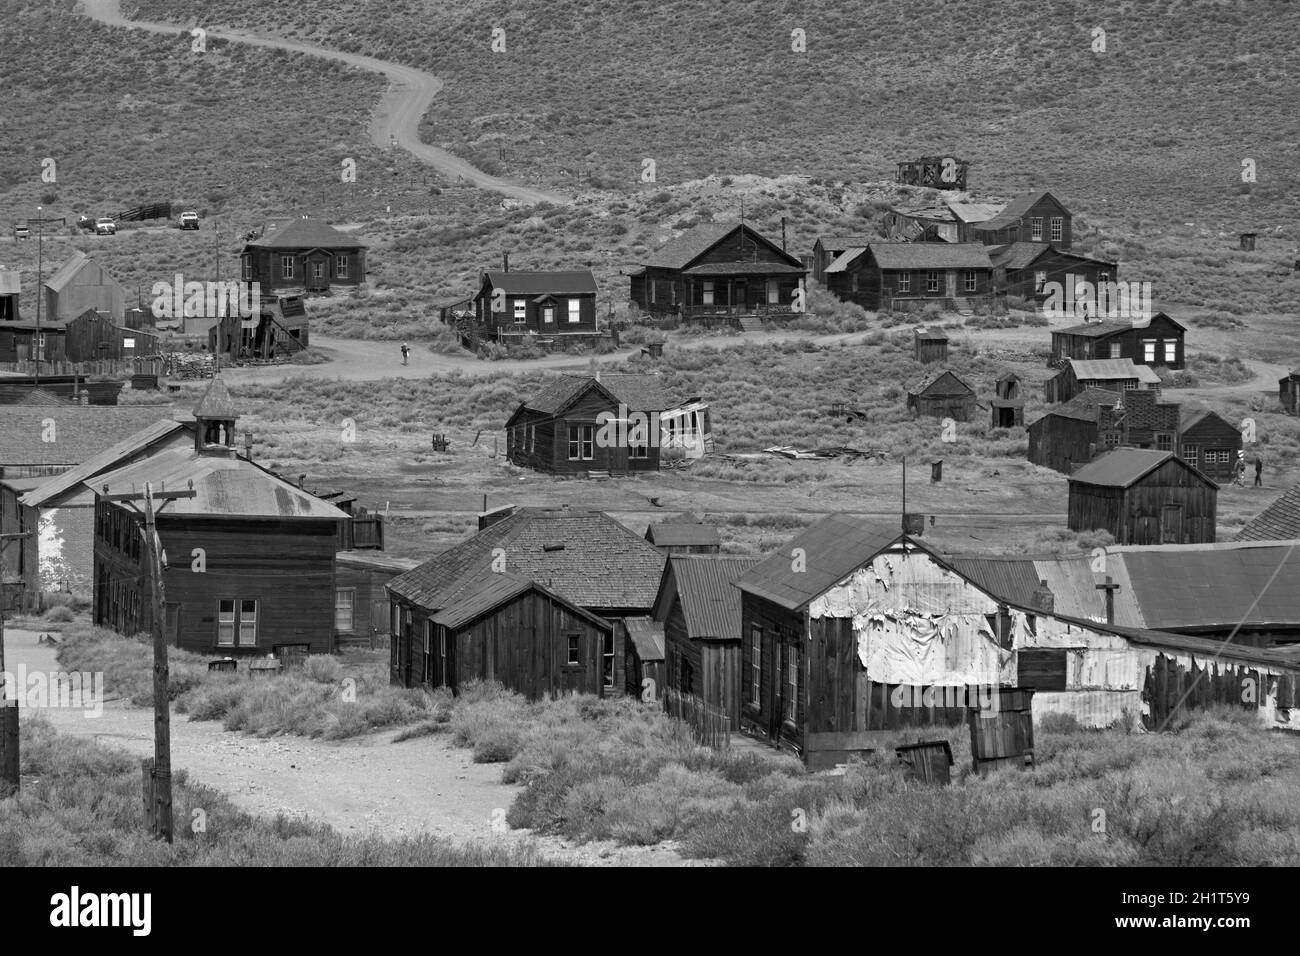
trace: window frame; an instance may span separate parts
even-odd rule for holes
[[[290,255],[280,255],[280,275],[281,279],[293,279],[295,275],[295,266],[294,257]]]
[[[577,632],[566,632],[566,666],[571,667],[578,667],[582,666],[581,654],[581,634]]]
[[[1031,241],[1037,242],[1042,241],[1043,233],[1043,217],[1031,217],[1030,222]]]
[[[799,647],[792,643],[783,643],[783,647],[786,660],[785,689],[782,718],[785,723],[793,725],[797,724],[799,698],[800,676],[799,672],[800,658]]]
[[[927,294],[936,294],[940,292],[941,284],[940,272],[936,271],[926,271],[926,290]]]
[[[581,322],[581,299],[577,298],[570,298],[568,301],[568,320],[569,324],[576,324]]]
[[[527,324],[527,300],[520,298],[511,299],[512,311],[512,319],[514,324]]]
[[[1159,339],[1142,339],[1141,342],[1143,350],[1143,364],[1152,363],[1157,360],[1156,356]]]
[[[347,255],[336,255],[335,260],[335,277],[341,279],[349,278],[349,264]]]
[[[1059,242],[1063,241],[1063,235],[1064,217],[1057,216],[1050,219],[1050,230],[1051,242]]]
[[[758,624],[750,624],[751,658],[750,690],[751,694],[750,705],[756,708],[761,708],[761,684],[762,666],[763,632],[762,626]]]
[[[911,293],[911,276],[910,272],[900,272],[897,276],[897,288],[900,293]]]
[[[335,587],[335,632],[351,633],[355,631],[356,587]],[[340,611],[343,605],[342,600],[345,595],[348,596],[347,611],[348,623],[346,627],[341,627],[339,623],[340,617]]]
[[[595,426],[591,424],[568,424],[568,461],[594,461],[594,442]]]
[[[964,292],[973,293],[978,290],[978,274],[977,270],[966,270],[964,285]]]

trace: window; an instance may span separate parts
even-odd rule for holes
[[[567,637],[567,665],[581,665],[581,637],[577,634],[569,634]]]
[[[1110,342],[1108,348],[1108,357],[1112,359],[1122,358],[1122,342]]]
[[[644,444],[629,444],[629,458],[637,460],[648,460],[648,446]]]
[[[324,274],[325,264],[319,260],[312,263],[312,277],[315,279],[319,279],[324,278]]]
[[[1155,446],[1157,450],[1166,451],[1171,451],[1173,446],[1172,435],[1166,432],[1155,434]]]
[[[767,305],[775,305],[779,304],[779,287],[777,279],[768,279],[766,288],[767,300]]]
[[[1153,363],[1156,359],[1156,352],[1157,340],[1153,339],[1142,339],[1143,351],[1143,359],[1144,363]]]
[[[1060,242],[1063,238],[1063,217],[1053,217],[1051,220],[1051,242]]]
[[[1047,281],[1047,271],[1035,271],[1035,292],[1041,292]]]
[[[423,645],[422,666],[422,681],[427,684],[433,684],[433,670],[432,637],[434,626],[433,622],[426,620]]]
[[[569,460],[594,460],[594,425],[570,425],[568,429]]]
[[[897,280],[898,284],[898,291],[901,293],[910,293],[911,289],[911,273],[903,272],[898,274]]]
[[[1031,241],[1041,241],[1043,237],[1043,221],[1042,217],[1031,217]]]
[[[938,293],[940,286],[940,274],[934,270],[926,273],[926,288],[928,293]]]
[[[336,278],[348,278],[349,263],[347,255],[336,255],[335,266]]]
[[[967,270],[965,276],[965,292],[973,293],[977,291],[977,272],[973,270]]]
[[[1172,340],[1164,340],[1164,360],[1166,364],[1176,363],[1177,359],[1177,341]]]
[[[1232,452],[1227,449],[1207,449],[1204,454],[1205,463],[1208,465],[1216,464],[1225,465],[1229,464],[1232,459]]]
[[[521,299],[517,299],[513,301],[513,319],[515,323],[526,323],[526,300]]]
[[[1098,275],[1098,283],[1103,285],[1110,282],[1110,276],[1109,272],[1105,271],[1101,271]]]
[[[529,424],[526,429],[526,451],[531,454],[535,452],[535,425]]]
[[[569,323],[577,323],[581,321],[581,300],[576,298],[572,298],[568,300],[568,319]]]
[[[755,707],[760,707],[761,678],[762,662],[762,629],[760,625],[751,625],[750,632],[751,658],[750,685],[750,703]]]
[[[294,261],[292,256],[281,256],[281,277],[284,279],[292,279],[294,276]]]
[[[714,298],[715,292],[715,284],[713,280],[704,280],[702,283],[701,297],[702,296],[702,305],[712,305],[716,302]]]
[[[248,281],[253,279],[253,266],[251,254],[245,254],[241,256],[241,273],[242,279]]]
[[[613,690],[614,684],[615,659],[614,648],[614,637],[612,630],[604,635],[603,642],[604,688]]]
[[[445,628],[440,630],[439,635],[439,645],[440,683],[444,686],[450,686],[451,682],[448,669],[448,654],[447,633]]]
[[[1106,447],[1116,447],[1119,443],[1119,433],[1116,431],[1106,431],[1103,436],[1103,442]]]
[[[552,305],[543,306],[542,313],[542,319],[544,323],[553,323],[555,316],[555,307]]]
[[[784,704],[784,719],[789,722],[794,723],[797,719],[799,690],[799,652],[797,646],[787,643],[784,647],[786,658],[786,692]]]
[[[1184,445],[1181,456],[1185,462],[1195,467],[1198,466],[1198,462],[1200,449],[1198,445]]]
[[[647,280],[648,296],[648,303],[654,304],[656,300],[656,280],[650,279],[652,280]]]
[[[354,624],[355,588],[341,588],[336,590],[335,619],[335,630],[342,632],[349,632],[353,630]]]
[[[254,646],[257,642],[257,600],[219,599],[218,615],[217,644],[221,646]]]

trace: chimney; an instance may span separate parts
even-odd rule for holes
[[[478,515],[478,530],[481,531],[495,523],[510,517],[518,511],[518,506],[511,504],[496,508],[490,511],[486,510]]]
[[[1033,600],[1034,606],[1043,611],[1050,613],[1054,611],[1054,594],[1050,589],[1046,580],[1040,580],[1039,587],[1033,592]]]
[[[503,272],[509,272],[509,252],[503,252]]]

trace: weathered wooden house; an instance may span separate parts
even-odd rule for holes
[[[24,537],[4,540],[0,547],[0,612],[16,613],[37,606],[41,589],[39,556],[38,552],[39,538],[34,533]],[[38,525],[34,518],[20,503],[21,497],[43,481],[40,477],[0,479],[0,534],[22,534],[35,531]]]
[[[1003,204],[994,204],[978,202],[958,202],[950,199],[945,202],[956,223],[956,241],[962,243],[983,241],[974,233],[974,227],[998,215],[1004,208]]]
[[[691,513],[684,513],[678,516],[648,525],[645,539],[668,554],[717,554],[720,550],[721,541],[718,529],[714,526],[705,523]]]
[[[825,271],[827,266],[850,248],[865,248],[869,243],[879,241],[881,237],[873,235],[857,234],[855,235],[831,235],[819,236],[814,244],[812,259],[812,276],[818,283],[825,284]]]
[[[42,326],[62,326],[89,310],[105,314],[114,322],[120,322],[125,312],[126,290],[103,266],[79,251],[74,251],[45,282],[43,291],[45,298]]]
[[[208,330],[208,347],[210,352],[232,363],[246,360],[266,361],[278,358],[288,358],[310,346],[309,318],[303,296],[282,294],[262,303],[259,315],[255,318],[246,319],[236,314],[227,315],[215,321]]]
[[[501,341],[517,335],[562,336],[593,336],[597,331],[597,284],[590,270],[572,271],[489,271],[482,274],[479,290],[474,299],[475,319],[480,336]]]
[[[158,353],[159,335],[147,329],[133,329],[113,321],[107,314],[89,310],[66,323],[63,332],[63,357],[69,362],[116,361],[153,356]]]
[[[933,241],[957,242],[957,220],[952,211],[945,205],[929,205],[925,206],[907,206],[891,208],[882,218],[881,225],[887,240],[896,242]]]
[[[964,422],[973,420],[976,403],[976,395],[973,389],[950,370],[940,374],[908,392],[907,407],[919,416],[946,418]]]
[[[288,220],[267,228],[261,236],[246,243],[241,254],[241,280],[258,283],[263,295],[285,292],[327,293],[336,288],[351,289],[365,283],[367,243],[356,236],[341,231],[319,220],[303,217]]]
[[[931,329],[919,328],[914,331],[914,360],[924,364],[947,361],[949,340],[947,334],[940,329]]]
[[[495,680],[532,698],[574,691],[604,695],[622,693],[628,684],[626,631],[614,637],[622,619],[649,617],[667,558],[662,552],[603,513],[562,510],[519,509],[486,525],[477,534],[386,584],[393,613],[391,672],[393,682],[405,686],[447,686],[455,690],[472,677]]]
[[[630,298],[642,311],[659,314],[668,313],[680,315],[684,320],[724,318],[733,319],[750,316],[793,316],[796,294],[802,287],[807,271],[800,260],[744,223],[703,223],[656,248],[638,268],[630,273]]]
[[[1294,485],[1244,526],[1235,537],[1235,541],[1269,541],[1300,540],[1300,483]]]
[[[761,559],[753,557],[710,555],[674,555],[669,557],[654,606],[653,619],[662,623],[664,631],[667,687],[698,699],[729,717],[731,729],[740,729],[743,676],[741,666],[742,639],[741,594],[733,584]]]
[[[1099,447],[1097,424],[1099,406],[1112,406],[1120,401],[1120,393],[1099,389],[1089,388],[1030,423],[1027,429],[1028,439],[1028,461],[1069,475],[1077,466],[1092,460]]]
[[[1105,321],[1084,323],[1052,332],[1051,356],[1057,361],[1065,359],[1096,360],[1127,359],[1138,365],[1163,366],[1173,369],[1182,369],[1185,364],[1184,339],[1186,328],[1162,312],[1154,315],[1146,326],[1127,322]]]
[[[972,230],[977,239],[987,245],[1005,245],[1018,242],[1050,243],[1060,250],[1069,250],[1072,244],[1072,214],[1049,191],[1041,190],[1018,196],[995,216],[973,226]]]
[[[1063,289],[1076,289],[1079,283],[1088,282],[1094,290],[1098,284],[1114,282],[1118,276],[1118,266],[1116,262],[1067,251],[1050,242],[1028,242],[1018,241],[996,249],[991,254],[994,287],[1000,293],[1032,299],[1046,294],[1044,290],[1048,283],[1057,283]]]
[[[1097,407],[1097,441],[1100,452],[1118,447],[1134,447],[1179,453],[1179,437],[1181,406],[1177,403],[1159,401],[1159,392],[1151,390],[1130,390],[1122,393],[1114,405],[1103,404]]]
[[[900,184],[946,190],[966,191],[967,185],[967,175],[970,165],[969,161],[951,156],[926,156],[915,160],[897,163],[896,182]]]
[[[232,440],[237,413],[221,378],[213,379],[195,411],[194,443],[191,448],[167,450],[85,482],[96,493],[94,563],[94,623],[130,634],[151,629],[153,622],[153,595],[142,540],[142,513],[117,496],[143,494],[146,485],[169,491],[193,490],[194,496],[157,503],[156,530],[168,560],[163,572],[166,599],[163,633],[171,645],[202,654],[267,655],[286,647],[319,655],[335,650],[335,559],[339,524],[346,514],[237,455]]]
[[[995,396],[991,401],[991,427],[998,428],[1024,427],[1024,399],[1022,395],[1022,384],[1018,375],[1008,370],[998,377],[994,385]]]
[[[1102,455],[1069,476],[1068,528],[1077,532],[1104,530],[1120,545],[1179,544],[1214,543],[1216,531],[1217,484],[1169,451],[1129,448],[1119,448]]]
[[[987,296],[991,290],[992,267],[986,247],[976,243],[874,242],[863,248],[850,248],[828,265],[825,272],[826,287],[841,300],[854,302],[868,309],[906,310],[936,303],[955,309],[969,304],[968,300]]]
[[[1293,414],[1300,414],[1300,371],[1293,371],[1279,380],[1279,401],[1284,411]]]
[[[1159,376],[1148,366],[1134,364],[1129,358],[1091,360],[1065,359],[1056,375],[1048,379],[1045,385],[1045,399],[1050,403],[1068,401],[1089,388],[1095,388],[1116,392],[1138,389],[1158,390],[1161,384]]]
[[[559,474],[611,473],[620,474],[659,470],[665,463],[686,458],[699,458],[711,453],[713,445],[708,406],[698,397],[682,397],[672,394],[655,375],[601,373],[593,377],[559,375],[537,395],[522,403],[507,422],[507,459],[519,466]]]
[[[1295,662],[1277,651],[1224,646],[1218,641],[1066,615],[1053,598],[1059,576],[1045,589],[1031,561],[1008,562],[1009,572],[992,570],[993,560],[952,558],[889,525],[840,514],[826,517],[741,577],[743,722],[773,743],[798,751],[811,769],[829,766],[881,745],[888,733],[901,727],[965,723],[970,707],[988,709],[994,687],[1034,687],[1033,717],[1065,712],[1087,727],[1104,727],[1123,720],[1126,712],[1140,715],[1144,726],[1157,727],[1178,704],[1190,708],[1220,701],[1242,705],[1239,683],[1228,696],[1230,682],[1254,670],[1260,677],[1261,696],[1248,704],[1264,727],[1284,726],[1295,702]],[[1211,661],[1226,680],[1191,682]],[[1181,680],[1194,689],[1185,699],[1168,693]],[[791,562],[790,554],[806,555],[806,563]]]
[[[399,575],[419,565],[416,559],[394,556],[378,550],[340,550],[336,554],[335,606],[334,628],[337,645],[341,648],[349,646],[372,646],[375,639],[390,636],[391,610],[385,585]]]
[[[1179,424],[1178,453],[1182,459],[1205,475],[1219,481],[1230,480],[1239,454],[1243,449],[1242,434],[1234,425],[1215,412],[1204,409],[1189,412]]]

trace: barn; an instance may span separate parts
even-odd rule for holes
[[[941,329],[914,329],[914,360],[921,363],[926,364],[933,362],[946,362],[948,357],[948,348],[949,338]]]
[[[264,294],[280,290],[289,292],[328,293],[335,288],[352,289],[364,283],[366,274],[366,243],[357,237],[339,230],[321,221],[305,217],[290,219],[268,227],[261,236],[246,243],[241,254],[241,280],[258,283]]]
[[[150,330],[133,329],[117,324],[107,315],[92,309],[67,322],[64,331],[64,358],[69,362],[116,361],[153,356],[158,353],[158,335]]]
[[[954,309],[970,305],[967,300],[990,295],[992,287],[992,266],[987,247],[977,243],[911,242],[873,242],[864,247],[854,247],[847,250],[826,267],[825,276],[827,289],[842,300],[856,303],[868,309],[906,310],[932,304],[946,305]]]
[[[1019,242],[1048,243],[1060,250],[1069,250],[1072,245],[1072,214],[1049,191],[1041,190],[1019,196],[1006,206],[995,216],[972,227],[973,234],[984,244],[1001,246]]]
[[[1216,480],[1230,480],[1238,454],[1243,448],[1242,434],[1234,425],[1215,412],[1203,409],[1190,412],[1179,424],[1178,449],[1180,457],[1203,474]]]
[[[86,481],[97,497],[94,519],[94,623],[131,635],[153,627],[153,595],[142,542],[141,513],[115,496],[142,493],[146,483],[165,490],[193,489],[194,497],[173,499],[157,509],[156,528],[162,547],[173,558],[163,571],[166,605],[163,626],[168,644],[201,654],[263,656],[290,648],[318,655],[335,650],[335,558],[340,523],[347,514],[236,455],[233,436],[238,414],[220,377],[213,379],[195,410],[194,441],[189,449],[170,449]]]
[[[1129,358],[1093,360],[1065,359],[1057,374],[1048,379],[1045,385],[1045,396],[1047,403],[1066,402],[1089,388],[1094,388],[1117,392],[1134,389],[1159,390],[1161,383],[1159,376],[1147,365],[1135,365]]]
[[[744,223],[702,223],[654,249],[636,269],[630,272],[630,299],[644,312],[677,314],[684,319],[737,319],[750,316],[792,316],[795,312],[795,296],[802,288],[807,270],[798,258]]]
[[[386,585],[392,607],[391,681],[404,686],[457,686],[474,675],[499,680],[521,693],[536,695],[572,690],[606,695],[621,693],[627,684],[626,642],[614,639],[623,618],[649,616],[667,558],[654,546],[601,512],[517,508],[500,512],[474,536],[393,579]],[[445,636],[448,665],[441,664]],[[432,655],[427,668],[421,655]]]
[[[908,392],[907,407],[917,415],[950,419],[965,422],[973,420],[976,403],[976,395],[973,389],[951,371],[945,371]]]
[[[115,322],[121,320],[125,312],[126,290],[103,266],[79,251],[74,251],[44,283],[45,303],[43,325],[62,326],[89,310],[103,313]]]
[[[743,676],[741,670],[741,595],[733,584],[761,559],[753,557],[712,555],[673,555],[668,558],[652,616],[664,626],[667,687],[685,696],[695,697],[729,717],[732,730],[740,727]]]
[[[1057,362],[1064,359],[1099,360],[1130,359],[1134,364],[1181,369],[1185,367],[1185,327],[1164,313],[1159,311],[1144,326],[1122,321],[1094,321],[1072,326],[1052,332],[1051,354]]]
[[[1034,687],[1033,716],[1068,713],[1086,727],[1106,727],[1136,713],[1148,729],[1159,725],[1178,705],[1190,708],[1217,702],[1242,704],[1239,679],[1253,673],[1262,694],[1247,704],[1264,727],[1285,726],[1295,702],[1296,663],[1277,651],[1238,647],[1226,648],[1218,641],[1062,614],[1028,562],[1013,562],[1017,597],[1006,596],[1009,573],[990,574],[988,558],[962,559],[944,554],[889,525],[837,513],[818,522],[741,577],[743,723],[777,745],[794,749],[815,770],[892,742],[889,733],[903,727],[965,722],[969,710],[998,687]],[[1195,690],[1182,700],[1167,693],[1181,681]],[[806,565],[792,563],[790,554],[806,554]],[[1204,673],[1213,680],[1191,683],[1188,679]]]
[[[1214,543],[1216,531],[1217,484],[1171,452],[1132,448],[1119,448],[1104,454],[1069,476],[1068,529],[1077,532],[1106,530],[1119,545],[1130,545]]]

